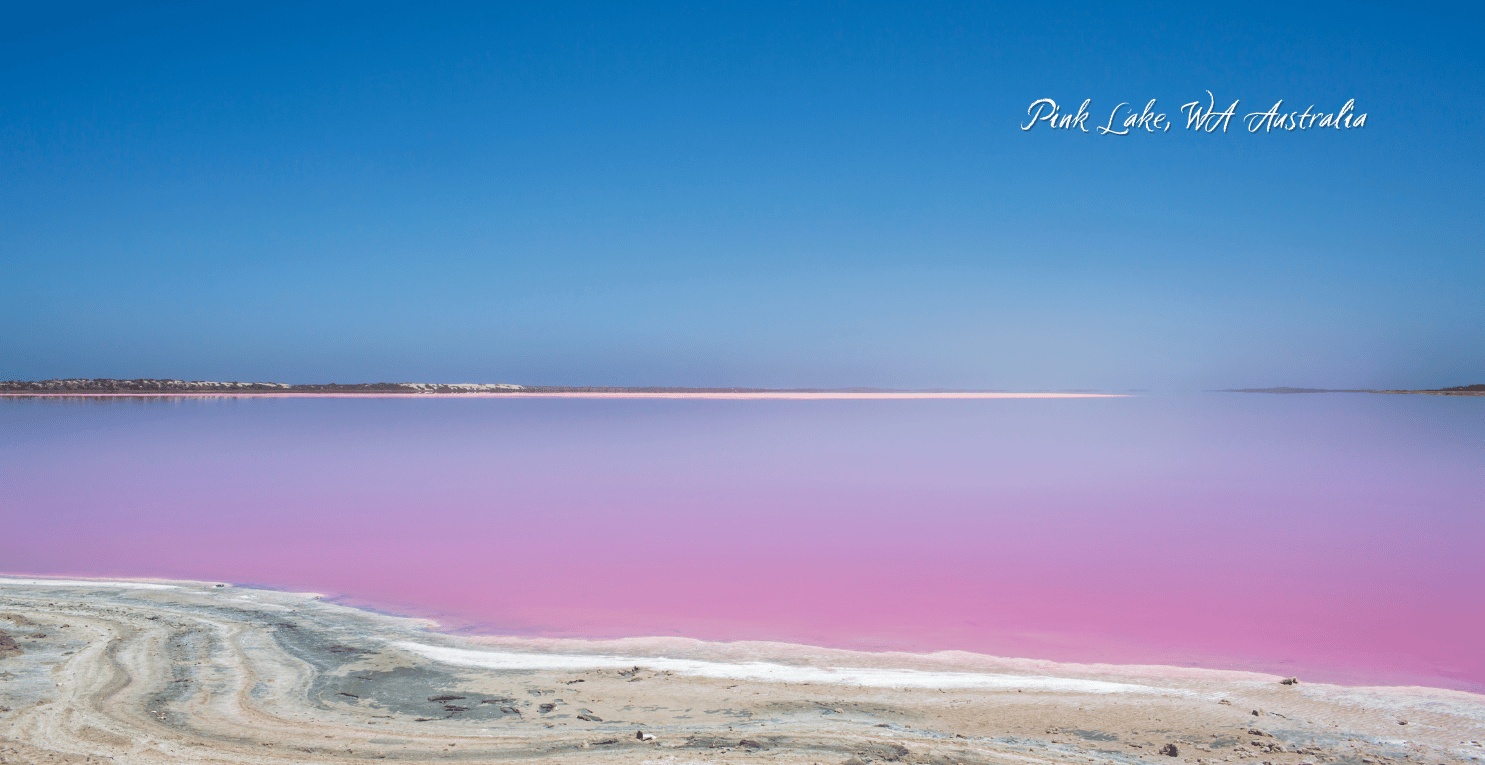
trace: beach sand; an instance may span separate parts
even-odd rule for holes
[[[1292,765],[1479,762],[1485,754],[1485,696],[1440,689],[1284,684],[1278,676],[1187,668],[1060,664],[959,653],[864,653],[767,643],[714,643],[668,638],[595,641],[445,636],[427,622],[341,607],[309,595],[205,583],[60,580],[0,578],[0,628],[14,644],[0,640],[0,763],[134,763],[487,762],[528,759],[563,762],[746,763],[1000,763],[1007,765],[1116,763]]]

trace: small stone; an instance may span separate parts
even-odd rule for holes
[[[1177,747],[1174,743],[1168,743],[1159,750],[1159,754],[1172,757],[1175,757],[1179,755],[1179,751]]]
[[[641,730],[636,732],[636,739],[643,741],[651,741],[655,740],[655,736]]]
[[[543,713],[548,713],[554,710],[557,704],[551,703],[543,703],[537,708]]]
[[[1297,677],[1287,677],[1280,681],[1281,684],[1288,685],[1296,685],[1300,682]]]
[[[1258,709],[1255,709],[1251,711],[1251,715],[1256,716],[1260,716],[1262,715],[1262,711]]]
[[[759,742],[749,739],[741,739],[738,744],[738,748],[755,749],[762,749],[763,745]]]
[[[1217,703],[1224,705],[1232,706],[1232,702],[1226,699],[1222,699]]]

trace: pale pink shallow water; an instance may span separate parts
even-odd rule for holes
[[[851,401],[372,399],[0,400],[0,570],[17,573],[197,578],[312,590],[485,632],[586,636],[681,635],[715,640],[765,639],[863,649],[962,650],[1067,661],[1180,664],[1258,670],[1350,683],[1408,683],[1485,691],[1485,399],[1336,394],[1284,396],[1211,394],[1123,399]]]

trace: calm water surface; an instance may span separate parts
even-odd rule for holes
[[[1156,663],[1256,669],[1338,682],[1419,684],[1485,690],[1485,399],[1349,394],[1290,395],[1207,394],[1116,399],[955,401],[791,401],[415,399],[0,400],[0,570],[16,573],[196,578],[311,590],[484,632],[580,636],[683,635],[712,640],[765,639],[862,649],[961,650],[1082,662]]]

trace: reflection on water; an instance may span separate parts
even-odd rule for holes
[[[437,614],[452,626],[492,632],[602,637],[676,634],[711,639],[769,639],[853,648],[956,649],[1063,660],[1186,664],[1255,669],[1351,682],[1405,682],[1485,690],[1485,661],[1476,647],[1485,619],[1485,566],[1477,552],[1485,536],[1485,400],[1350,394],[1290,396],[1212,395],[1115,399],[951,401],[679,401],[128,398],[0,399],[0,570],[22,573],[199,578],[311,590],[404,613]]]

